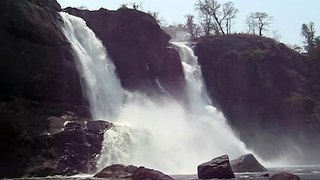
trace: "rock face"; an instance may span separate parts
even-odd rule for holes
[[[0,117],[2,117],[0,124],[0,139],[3,145],[1,149],[0,176],[5,177],[36,176],[45,176],[58,174],[65,175],[72,175],[78,173],[87,173],[95,170],[96,159],[102,148],[102,144],[104,133],[111,125],[104,121],[92,121],[87,109],[81,106],[76,106],[68,104],[52,104],[48,103],[44,104],[41,102],[9,96],[0,96]]]
[[[62,19],[58,13],[61,9],[60,5],[54,0],[1,0],[0,5],[0,49],[0,133],[1,147],[0,160],[0,178],[7,177],[61,175],[72,175],[78,173],[87,173],[95,170],[95,161],[100,150],[104,132],[110,126],[107,122],[91,121],[86,101],[81,86],[80,78],[75,65],[75,60],[71,46],[61,31]],[[179,100],[184,100],[185,81],[179,55],[173,48],[168,47],[170,37],[164,33],[154,19],[149,15],[135,10],[123,9],[116,11],[101,10],[92,12],[70,9],[67,11],[83,18],[103,42],[114,61],[123,86],[131,91],[140,91],[150,95],[157,94],[169,94]],[[158,176],[156,171],[142,171],[138,175]]]
[[[230,35],[226,36],[205,37],[198,40],[195,50],[204,78],[209,93],[216,106],[222,111],[234,129],[240,134],[240,138],[244,141],[249,148],[253,148],[261,156],[265,158],[275,157],[293,152],[300,153],[299,147],[304,147],[303,151],[306,156],[296,161],[319,161],[317,153],[320,147],[313,142],[320,137],[320,128],[319,97],[316,89],[320,90],[313,82],[312,77],[317,77],[310,74],[311,70],[309,62],[301,55],[288,48],[283,44],[277,43],[270,39],[246,35]],[[275,155],[274,146],[277,150]]]
[[[233,178],[235,177],[233,172],[229,163],[229,159],[227,155],[223,155],[223,156],[218,157],[210,161],[199,165],[197,169],[198,171],[198,175],[199,179],[210,179],[214,178],[223,179],[228,179]]]
[[[81,88],[80,78],[76,69],[70,45],[68,43],[60,30],[61,23],[61,19],[57,11],[61,10],[60,5],[54,0],[4,0],[0,2],[0,21],[1,25],[0,32],[0,37],[1,41],[0,48],[0,88],[0,94],[13,95],[44,102],[51,102],[68,103],[80,105],[85,102]]]
[[[247,154],[242,156],[241,156],[234,160],[231,160],[230,162],[233,172],[264,172],[268,171],[264,166],[260,164],[252,154]]]
[[[300,179],[299,177],[295,175],[290,173],[282,172],[283,173],[276,174],[270,177],[269,180],[300,180]]]
[[[132,91],[138,91],[150,94],[168,93],[179,100],[183,100],[185,95],[185,81],[182,66],[178,52],[169,46],[168,42],[170,38],[159,26],[151,15],[135,10],[124,8],[114,11],[110,11],[105,9],[101,9],[96,11],[80,10],[72,8],[68,8],[64,10],[73,15],[83,18],[89,27],[94,31],[98,38],[102,41],[114,63],[123,87]]]
[[[60,30],[62,23],[61,18],[58,13],[61,9],[60,5],[54,0],[1,0],[0,5],[0,35],[1,43],[0,60],[0,139],[1,143],[0,158],[0,177],[43,176],[58,174],[69,175],[81,172],[86,173],[95,169],[95,161],[102,147],[103,134],[109,127],[108,122],[91,121],[86,101],[83,95],[79,75],[75,65],[72,49]]]
[[[132,165],[126,166],[120,164],[116,164],[107,167],[102,170],[102,171],[98,173],[93,177],[102,178],[114,178],[123,179],[142,180],[150,180],[148,179],[157,180],[173,180],[173,178],[169,176],[162,173],[162,172],[150,169],[143,167],[137,167]]]

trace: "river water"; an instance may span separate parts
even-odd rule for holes
[[[235,178],[232,179],[235,180],[266,180],[274,174],[281,172],[285,172],[292,173],[296,175],[298,175],[301,180],[320,180],[320,165],[318,166],[314,166],[292,167],[286,167],[268,168],[269,170],[268,175],[269,173],[269,177],[262,177],[267,173],[235,173]],[[24,178],[16,178],[6,179],[9,180],[43,180],[41,179],[48,180],[60,180],[64,179],[71,180],[99,180],[103,178],[93,178],[92,175],[77,175],[69,177],[63,176],[42,177]],[[198,180],[197,175],[195,174],[191,174],[189,175],[171,175],[174,179],[179,180]],[[110,178],[108,179],[104,179],[107,180],[118,180],[114,178]]]

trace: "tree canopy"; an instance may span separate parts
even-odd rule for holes
[[[236,14],[238,13],[238,9],[234,7],[234,3],[230,2],[227,2],[223,4],[221,4],[216,0],[198,0],[196,4],[195,5],[196,9],[199,13],[200,19],[200,23],[206,35],[208,35],[212,33],[217,34],[223,34],[223,35],[232,33],[231,32],[231,28],[233,23],[232,21],[236,18]]]
[[[253,34],[256,35],[263,36],[263,32],[266,31],[268,31],[268,28],[272,21],[273,21],[273,17],[269,16],[267,13],[263,12],[253,12],[247,17],[246,22],[248,26],[248,32]]]

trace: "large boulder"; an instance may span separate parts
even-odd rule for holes
[[[223,155],[223,156],[218,157],[211,160],[211,161],[200,164],[197,168],[198,175],[199,179],[210,179],[214,178],[223,179],[228,179],[233,178],[235,177],[230,165],[228,156],[227,155]]]
[[[123,179],[142,180],[173,180],[173,178],[159,171],[142,167],[137,167],[132,165],[126,166],[119,164],[114,164],[116,165],[112,165],[105,168],[94,176],[94,177],[101,178],[114,178]]]
[[[102,8],[96,11],[80,10],[73,8],[66,8],[64,11],[76,16],[80,17],[85,20],[87,24],[95,33],[105,46],[109,55],[114,63],[123,87],[132,91],[138,91],[150,94],[169,94],[179,100],[184,100],[185,94],[185,81],[182,66],[178,52],[170,46],[168,42],[170,38],[160,27],[152,16],[146,13],[132,9],[122,8],[116,11],[112,11]]]
[[[281,172],[281,173],[276,174],[270,177],[269,180],[300,180],[300,178],[296,175],[289,173],[285,172]]]
[[[265,159],[272,158],[278,158],[282,155],[293,155],[293,159],[298,158],[294,154],[300,153],[302,148],[306,156],[299,156],[298,162],[311,161],[318,162],[320,158],[315,158],[320,147],[319,145],[314,143],[320,136],[320,114],[319,107],[320,102],[319,95],[320,86],[316,86],[312,77],[316,77],[310,73],[312,68],[305,57],[282,44],[276,42],[271,39],[249,35],[229,35],[225,36],[211,36],[198,39],[195,50],[209,94],[214,103],[224,114],[233,128],[239,133],[241,139],[245,142],[248,147],[252,149]],[[277,151],[274,150],[276,146]]]
[[[255,157],[251,154],[248,154],[241,156],[236,159],[230,161],[230,162],[233,172],[264,172],[268,171],[264,166],[259,163]]]

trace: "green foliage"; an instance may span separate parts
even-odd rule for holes
[[[310,21],[308,24],[302,24],[301,31],[301,35],[303,36],[304,40],[304,45],[305,51],[306,51],[309,58],[309,59],[314,60],[320,60],[320,36],[316,36],[316,30],[314,23]]]
[[[127,7],[128,9],[127,4],[121,4],[119,8],[120,9],[127,9]]]
[[[142,3],[130,2],[129,3],[125,3],[120,5],[119,9],[124,9],[132,7],[130,8],[141,11],[144,11],[143,5]]]
[[[246,58],[253,60],[260,59],[262,59],[266,57],[268,53],[267,51],[262,49],[258,47],[254,47],[252,48],[251,48],[245,51],[243,54]]]
[[[303,47],[300,46],[296,44],[292,44],[294,45],[287,45],[289,48],[295,51],[300,54],[301,54],[305,51],[303,51]]]
[[[163,27],[167,24],[164,18],[162,18],[159,14],[159,12],[153,11],[148,11],[147,13],[151,15],[161,27]]]
[[[187,19],[185,26],[185,28],[187,32],[190,36],[191,38],[195,38],[199,36],[199,32],[198,27],[194,22],[194,16],[192,15],[186,15],[186,19]]]
[[[82,5],[78,7],[78,9],[83,10],[88,10],[88,8],[86,6]]]
[[[301,30],[301,34],[303,37],[304,38],[305,50],[308,52],[312,51],[312,50],[315,46],[315,32],[316,32],[315,30],[314,23],[310,21],[308,24],[302,24]]]

